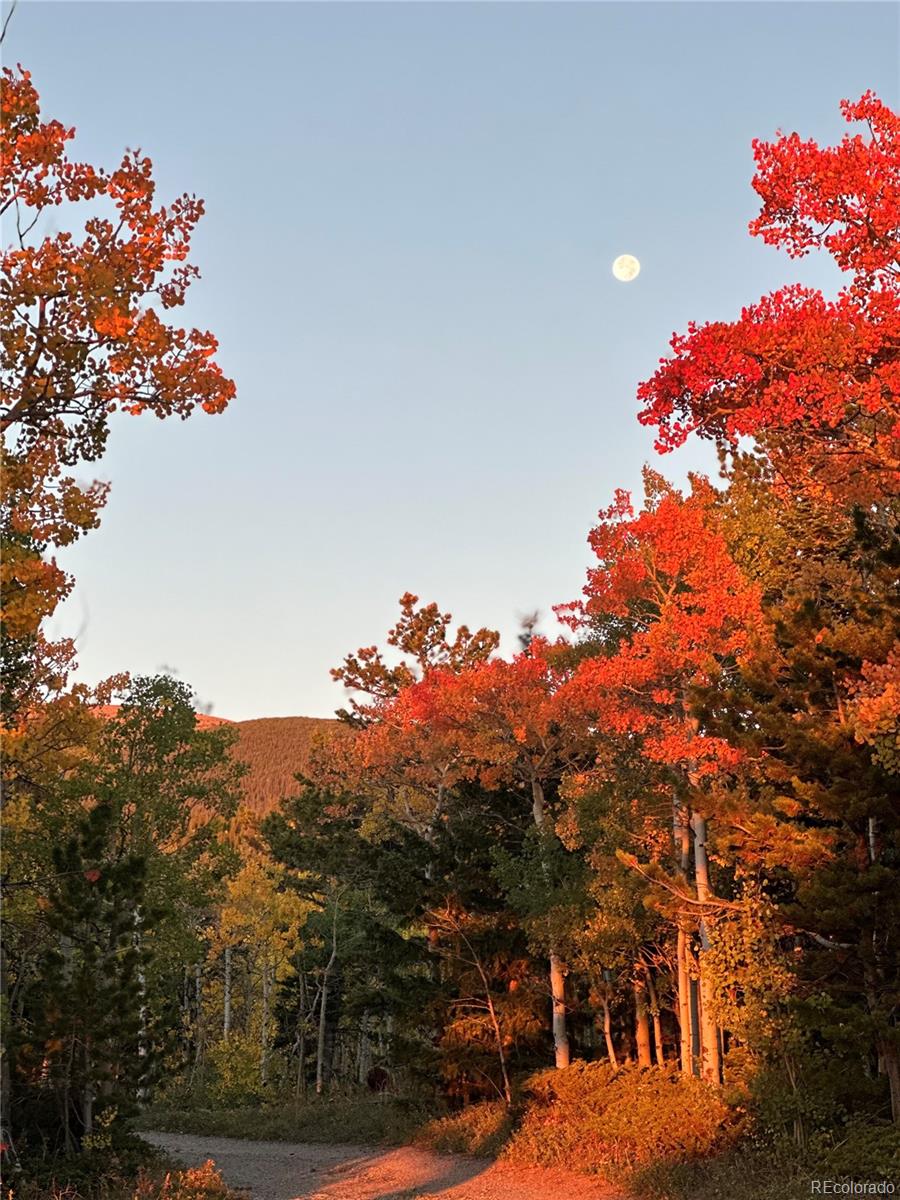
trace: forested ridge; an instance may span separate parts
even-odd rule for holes
[[[240,803],[247,810],[259,816],[265,816],[280,806],[282,799],[295,788],[297,777],[305,775],[316,752],[325,748],[332,737],[342,735],[343,727],[337,720],[304,717],[255,718],[242,721],[234,721],[200,711],[196,713],[196,728],[200,730],[228,726],[235,736],[230,743],[230,756],[245,768],[240,780]],[[116,719],[120,711],[120,705],[96,705],[93,715],[108,719]]]
[[[311,756],[332,737],[341,735],[342,728],[337,721],[323,718],[295,717],[259,718],[235,722],[239,735],[233,753],[236,758],[247,765],[248,770],[242,781],[242,795],[245,805],[258,815],[264,816],[279,806],[282,798],[290,794],[294,788],[297,775],[304,775],[310,766]]]
[[[159,1125],[341,1138],[418,1135],[434,1144],[619,1175],[654,1195],[699,1195],[720,1164],[773,1162],[837,1178],[884,1180],[897,1170],[900,1116],[900,771],[898,626],[900,415],[900,119],[871,93],[841,106],[852,131],[833,148],[790,134],[753,145],[759,212],[749,231],[789,255],[828,254],[843,274],[835,297],[792,284],[747,305],[736,320],[689,326],[638,391],[639,420],[657,430],[659,456],[637,496],[600,483],[581,596],[559,598],[560,636],[529,620],[510,653],[492,628],[466,624],[409,591],[382,642],[352,651],[331,672],[347,696],[335,722],[298,717],[237,722],[198,717],[192,689],[178,679],[121,674],[94,688],[73,680],[75,646],[46,637],[47,621],[73,584],[54,555],[99,524],[107,486],[78,484],[76,470],[99,459],[119,414],[214,415],[235,399],[211,334],[169,324],[196,272],[187,259],[201,200],[156,201],[150,159],[130,153],[110,171],[71,158],[72,129],[44,118],[28,72],[3,71],[2,204],[16,215],[17,236],[3,254],[3,778],[2,1144],[14,1194],[45,1195],[65,1179],[88,1196],[114,1171],[126,1182],[141,1156],[131,1121],[149,1111]],[[675,486],[664,477],[665,452],[692,436],[716,445],[721,474]],[[30,219],[52,205],[90,210],[83,232],[29,237]]]

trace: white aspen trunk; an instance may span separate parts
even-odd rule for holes
[[[718,1029],[715,1018],[715,1001],[713,988],[704,961],[704,952],[710,948],[706,918],[701,916],[700,926],[701,948],[699,967],[700,1013],[700,1049],[701,1057],[700,1072],[703,1079],[717,1084],[721,1082],[721,1060]],[[697,897],[702,903],[710,898],[708,855],[706,847],[707,837],[706,819],[696,812],[691,815],[691,825],[694,835],[694,856]]]
[[[549,956],[549,974],[552,1008],[552,1029],[555,1063],[556,1068],[567,1068],[570,1063],[570,1051],[566,1026],[565,977],[561,959],[555,946],[551,946]],[[543,833],[546,824],[545,811],[545,799],[542,783],[534,776],[531,781],[533,806],[533,817],[538,830]]]
[[[900,1124],[900,1056],[895,1045],[884,1039],[879,1046],[879,1070],[888,1078],[892,1120],[896,1124]]]
[[[681,802],[676,793],[673,797],[673,838],[676,858],[682,871],[686,876],[690,865],[690,840],[689,814],[685,805]]]
[[[679,1054],[681,1070],[683,1074],[692,1074],[690,982],[687,960],[687,933],[685,927],[685,918],[683,914],[678,916],[676,953],[677,963],[677,1012],[679,1024]],[[689,818],[686,808],[677,795],[673,792],[673,837],[676,860],[683,875],[687,877],[690,865],[690,837]]]
[[[186,1063],[189,1057],[190,1049],[190,976],[189,969],[185,964],[183,971],[180,1004],[181,1030],[181,1044],[183,1057]]]
[[[328,974],[331,966],[330,962],[322,982],[321,993],[317,1045],[316,1072],[316,1095],[322,1095],[324,1088],[324,1060],[326,1037],[327,1002],[328,984]]]
[[[495,1008],[486,978],[482,972],[488,1009],[494,1030],[503,1086],[503,1097],[508,1108],[511,1104],[511,1088],[507,1069],[502,1035]]]
[[[618,1060],[612,1036],[611,1027],[611,1015],[610,1008],[607,996],[604,994],[601,1001],[603,1010],[603,1030],[606,1048],[609,1060],[614,1069],[618,1068]]]
[[[299,978],[300,982],[299,1024],[298,1045],[298,1061],[295,1091],[295,1096],[298,1101],[301,1096],[306,1097],[306,1077],[305,1073],[306,1053],[307,992],[304,972],[301,969]]]
[[[549,971],[552,1000],[552,1030],[556,1068],[564,1068],[570,1066],[570,1051],[566,1026],[565,981],[565,975],[560,958],[556,953],[551,951],[549,958],[550,967]]]
[[[687,957],[687,934],[682,925],[678,924],[676,953],[677,959],[677,994],[679,1029],[680,1065],[683,1074],[691,1074],[693,1069],[692,1062],[690,984]]]
[[[336,960],[337,950],[337,904],[335,900],[335,908],[333,924],[332,951],[324,972],[322,981],[317,1046],[316,1083],[316,1095],[321,1095],[324,1090],[324,1063],[326,1034],[328,983]]]
[[[867,847],[870,864],[875,864],[878,859],[878,831],[877,818],[870,816],[867,820]]]
[[[658,995],[654,983],[652,971],[649,966],[645,966],[645,972],[653,1027],[656,1063],[661,1068],[665,1063]]]
[[[642,1068],[652,1066],[649,1024],[645,981],[637,976],[633,982],[633,990],[635,1006],[635,1036],[638,1066]]]
[[[231,1029],[232,1001],[232,947],[225,947],[224,956],[224,988],[223,1011],[223,1040],[228,1041]]]
[[[205,1034],[203,1014],[202,975],[202,964],[198,962],[195,966],[195,989],[196,1015],[194,1074],[198,1074],[202,1077],[205,1048]]]
[[[262,1014],[260,1040],[260,1081],[262,1086],[266,1087],[268,1080],[268,1037],[269,1015],[269,992],[270,984],[268,963],[264,958],[262,966]]]

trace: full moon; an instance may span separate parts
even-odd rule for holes
[[[612,272],[616,279],[623,282],[627,282],[631,281],[637,277],[640,271],[640,264],[637,258],[629,254],[624,254],[617,257],[612,265]]]

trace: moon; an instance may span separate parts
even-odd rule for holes
[[[637,258],[630,254],[624,254],[617,257],[612,265],[612,272],[615,278],[622,282],[629,282],[635,279],[638,275],[640,271],[640,264]]]

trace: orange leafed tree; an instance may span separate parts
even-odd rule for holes
[[[900,472],[900,118],[870,92],[857,101],[841,103],[846,121],[864,123],[868,133],[848,135],[836,147],[822,147],[794,133],[754,144],[757,171],[752,184],[763,201],[761,213],[750,225],[750,232],[795,257],[823,248],[849,278],[833,301],[819,291],[798,285],[786,286],[745,308],[737,321],[690,325],[686,334],[673,336],[671,355],[639,390],[642,423],[658,427],[658,448],[665,451],[681,444],[693,432],[732,448],[742,436],[752,436],[790,486],[823,488],[841,500],[868,502],[897,493]]]
[[[732,559],[716,520],[716,493],[706,480],[695,478],[686,497],[648,470],[646,507],[636,514],[628,494],[620,491],[589,537],[599,564],[589,572],[584,601],[557,609],[559,616],[577,629],[589,628],[600,642],[601,652],[583,661],[560,695],[567,708],[582,709],[601,737],[639,743],[642,756],[664,769],[673,784],[673,856],[678,879],[670,890],[683,894],[684,910],[679,917],[678,980],[683,1069],[691,1068],[687,1029],[692,1021],[700,1037],[702,1075],[713,1082],[720,1076],[719,1044],[711,987],[699,961],[700,1009],[692,1015],[688,1002],[688,936],[698,914],[701,943],[707,945],[706,919],[716,906],[710,879],[707,833],[710,803],[704,780],[737,766],[741,755],[733,744],[704,730],[696,695],[727,687],[729,674],[764,634],[759,591],[745,579]],[[693,895],[685,890],[692,875]]]
[[[71,581],[46,551],[66,545],[97,524],[107,485],[76,480],[77,466],[97,460],[104,451],[113,412],[187,416],[196,409],[218,414],[236,392],[213,358],[218,345],[212,334],[167,322],[165,314],[181,305],[198,270],[187,261],[192,233],[203,211],[203,202],[185,194],[167,205],[157,203],[150,159],[136,151],[127,152],[112,171],[73,159],[68,152],[75,132],[56,120],[44,120],[29,71],[3,70],[0,139],[0,213],[13,236],[3,250],[0,302],[0,426],[3,432],[3,619],[5,635],[19,650],[16,674],[23,675],[28,643],[71,588]]]
[[[442,613],[436,603],[419,605],[419,596],[407,591],[400,599],[400,617],[386,636],[386,652],[373,645],[347,655],[342,665],[330,673],[351,693],[349,710],[338,714],[357,729],[355,737],[331,748],[314,772],[321,783],[384,790],[402,810],[406,821],[430,842],[442,820],[447,794],[460,777],[458,746],[445,730],[417,719],[415,684],[433,672],[459,673],[488,658],[499,645],[499,633],[482,627],[474,632],[462,624],[451,634],[451,613]]]
[[[477,781],[486,789],[521,786],[529,797],[533,822],[541,839],[556,839],[548,790],[559,783],[565,770],[585,754],[584,724],[567,722],[556,698],[569,673],[555,647],[535,637],[526,650],[509,661],[498,657],[476,662],[460,671],[436,668],[406,690],[403,707],[413,731],[427,730],[429,738],[439,737],[456,748],[456,773]],[[566,1024],[565,966],[556,943],[548,947],[550,993],[555,1066],[567,1067],[570,1055]]]
[[[203,212],[203,201],[185,194],[168,205],[156,205],[151,159],[130,150],[112,172],[71,159],[66,151],[75,131],[56,121],[42,122],[38,96],[27,71],[6,69],[3,74],[0,209],[15,230],[15,240],[4,252],[2,311],[3,429],[17,425],[20,449],[52,435],[64,463],[93,460],[103,451],[112,410],[186,416],[197,407],[219,413],[233,396],[236,388],[212,359],[218,345],[212,334],[166,323],[163,313],[181,305],[197,269],[187,261],[192,233]],[[93,201],[80,241],[69,231],[41,235],[41,220],[54,208],[65,221],[74,214],[67,206]]]

